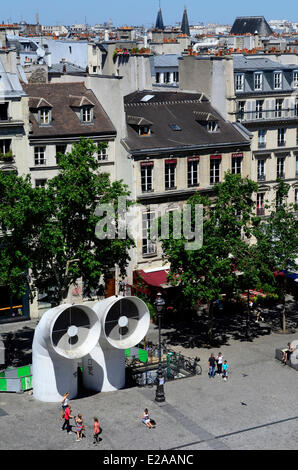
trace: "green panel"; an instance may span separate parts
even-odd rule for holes
[[[148,360],[148,352],[146,350],[140,349],[138,351],[138,359],[142,362],[147,362]]]
[[[26,377],[22,377],[21,380],[21,390],[27,390],[32,388],[32,376],[28,376]]]
[[[125,350],[125,357],[129,357],[130,355],[130,348],[126,349]]]
[[[17,369],[17,376],[18,378],[30,375],[31,371],[30,370],[30,365],[28,366],[21,367]]]
[[[7,391],[7,380],[3,378],[0,378],[0,391]]]

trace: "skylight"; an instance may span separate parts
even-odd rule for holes
[[[147,102],[155,96],[153,95],[148,95],[150,94],[146,95],[139,101],[143,102]]]
[[[181,131],[182,129],[176,124],[170,124],[171,129],[175,131]]]

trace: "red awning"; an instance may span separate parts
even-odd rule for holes
[[[160,270],[156,271],[148,272],[147,273],[142,270],[138,270],[137,272],[148,285],[156,287],[165,287],[170,285],[167,282],[167,277],[169,270]]]

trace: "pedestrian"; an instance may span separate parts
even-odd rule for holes
[[[223,371],[223,373],[222,378],[226,381],[228,377],[228,370],[229,366],[227,362],[227,360],[224,360],[222,367]]]
[[[93,444],[95,444],[99,443],[99,435],[101,434],[102,430],[99,424],[99,421],[97,417],[94,417],[94,437]]]
[[[256,312],[256,321],[254,322],[258,323],[260,321],[258,320],[264,321],[264,319],[261,315],[262,310],[261,309],[260,307],[257,307]]]
[[[77,437],[76,441],[80,441],[82,439],[83,423],[82,415],[80,414],[78,414],[76,418],[75,416],[76,427],[76,431]]]
[[[155,421],[150,419],[149,413],[147,408],[146,407],[142,415],[142,422],[150,429],[155,427]]]
[[[291,355],[295,349],[295,348],[291,346],[291,343],[288,343],[288,347],[287,348],[282,350],[283,353],[282,362],[285,366],[287,363],[287,361],[290,361]]]
[[[75,416],[72,416],[71,413],[71,408],[69,404],[66,407],[64,415],[64,422],[62,428],[63,432],[65,430],[65,426],[68,434],[72,431],[71,430],[70,419],[75,419]]]
[[[208,361],[209,371],[208,375],[209,375],[210,378],[214,378],[215,374],[215,367],[216,361],[214,355],[214,353],[211,353],[211,355]]]
[[[216,357],[217,369],[217,374],[220,375],[222,374],[222,372],[223,356],[221,352],[219,352],[217,358]]]
[[[126,285],[124,280],[121,280],[119,283],[119,295],[121,296],[125,296],[125,287]]]
[[[62,420],[64,416],[65,410],[67,406],[69,403],[69,394],[67,391],[63,396],[61,403],[62,407],[60,418]]]

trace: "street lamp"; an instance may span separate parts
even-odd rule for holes
[[[165,401],[164,388],[164,378],[162,370],[161,357],[161,316],[163,308],[165,304],[165,302],[163,298],[162,297],[161,293],[158,293],[155,302],[155,306],[158,318],[159,338],[159,354],[158,375],[157,374],[158,382],[156,392],[155,401],[160,402],[161,402]]]

